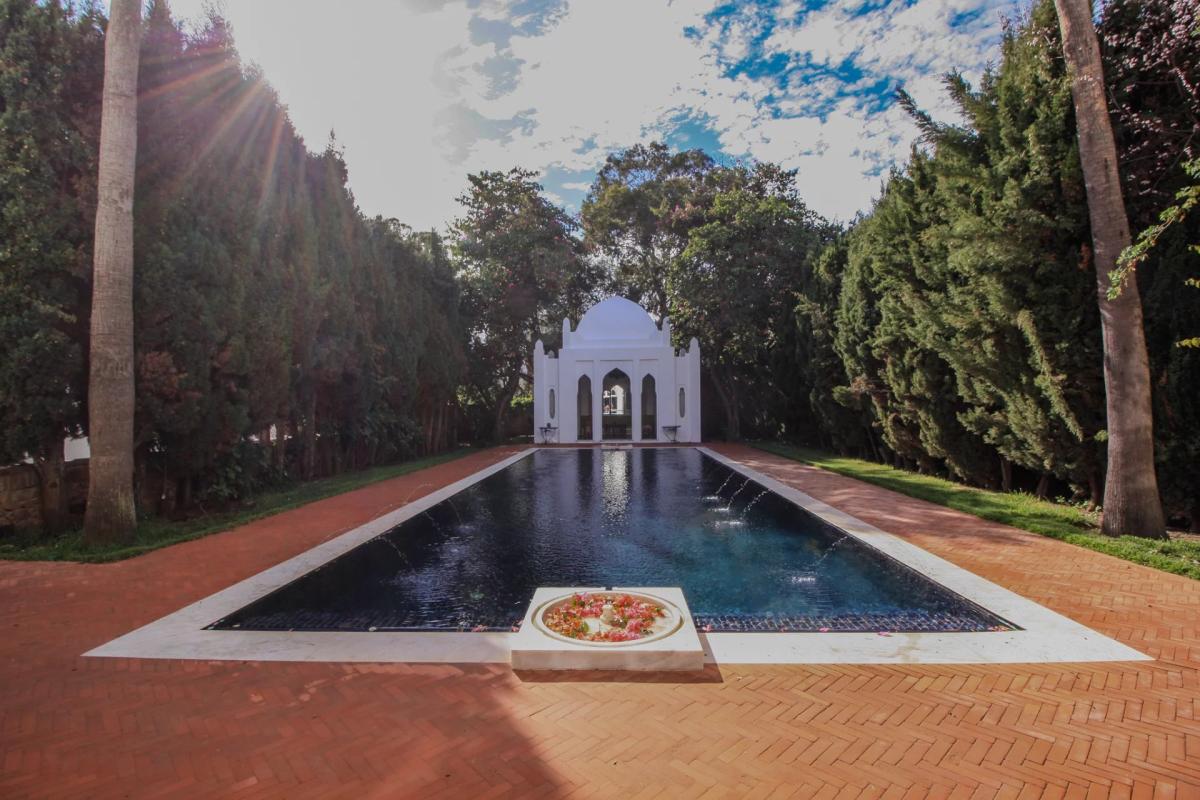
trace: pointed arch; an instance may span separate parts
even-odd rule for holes
[[[631,383],[629,376],[621,369],[615,368],[605,375],[602,385],[602,440],[632,440]]]

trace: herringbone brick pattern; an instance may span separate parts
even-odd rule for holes
[[[727,446],[723,452],[1157,657],[1158,661],[1120,664],[969,666],[720,666],[683,681],[674,676],[516,675],[501,665],[369,665],[199,662],[81,659],[78,654],[507,455],[496,449],[245,526],[239,529],[113,565],[0,563],[0,797],[206,797],[487,798],[491,797],[748,798],[1200,798],[1200,585],[928,504],[744,448]]]

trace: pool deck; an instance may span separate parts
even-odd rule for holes
[[[694,677],[515,674],[505,666],[230,662],[82,658],[80,654],[511,455],[516,448],[496,448],[128,561],[104,565],[0,562],[0,797],[347,797],[485,798],[490,797],[707,797],[1200,798],[1200,583],[999,525],[741,446],[713,445],[715,450],[1156,658],[1146,662],[971,666],[857,665],[711,666]]]

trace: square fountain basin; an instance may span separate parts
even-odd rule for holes
[[[514,670],[613,670],[636,671],[687,671],[704,669],[705,653],[682,590],[676,587],[541,587],[534,592],[519,631],[512,636],[511,663]],[[682,612],[682,625],[672,633],[660,639],[619,643],[574,642],[550,636],[534,624],[533,615],[545,602],[574,593],[604,591],[623,592],[656,596],[673,604]]]

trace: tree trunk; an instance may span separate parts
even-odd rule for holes
[[[137,121],[137,83],[141,18],[141,0],[112,0],[105,44],[105,70],[102,107],[90,333],[90,369],[88,390],[90,462],[84,540],[90,544],[131,540],[137,524],[133,487],[134,397],[132,295],[133,261],[133,206]]]
[[[176,510],[186,512],[192,508],[192,496],[193,478],[189,474],[188,476],[178,479],[176,494]]]
[[[1107,412],[1108,460],[1104,494],[1102,531],[1109,535],[1129,534],[1151,538],[1166,538],[1164,518],[1155,473],[1149,368],[1142,321],[1142,310],[1136,277],[1129,277],[1116,299],[1109,299],[1110,273],[1116,269],[1117,258],[1131,240],[1119,178],[1117,153],[1106,102],[1103,70],[1089,0],[1055,0],[1062,34],[1065,58],[1072,75],[1072,90],[1093,242],[1103,340]]]
[[[287,420],[281,420],[275,424],[276,438],[273,444],[272,461],[274,468],[281,472],[286,469],[286,441],[289,428]]]
[[[1103,487],[1097,470],[1093,469],[1088,471],[1088,492],[1092,505],[1097,508],[1101,507],[1103,500]]]
[[[45,457],[36,459],[34,466],[39,478],[40,507],[43,531],[48,534],[58,533],[64,528],[68,512],[68,490],[65,475],[64,441],[60,438],[55,445],[51,446]]]
[[[1035,496],[1040,499],[1046,499],[1049,491],[1049,486],[1051,475],[1047,472],[1043,472],[1040,476],[1035,492]]]
[[[886,454],[882,451],[882,447],[877,445],[872,429],[869,425],[864,425],[864,429],[871,458],[874,462],[887,464]]]
[[[306,404],[306,414],[302,424],[301,476],[305,480],[312,480],[315,475],[316,467],[317,444],[316,427],[316,402],[314,393],[312,397],[308,398]]]
[[[1000,460],[1001,474],[1001,492],[1012,492],[1012,463],[1007,459],[1001,456]]]
[[[440,402],[435,406],[434,417],[434,432],[432,442],[435,454],[443,449],[442,440],[444,420],[444,404]]]
[[[434,453],[441,452],[445,449],[444,437],[445,433],[446,404],[441,401],[436,408],[435,417],[435,433],[433,439]]]
[[[493,443],[498,443],[504,440],[505,436],[505,424],[510,403],[515,392],[505,392],[499,399],[494,415],[492,437]]]
[[[499,397],[494,415],[492,437],[495,443],[503,441],[505,437],[505,423],[511,402],[519,386],[519,377],[513,377]]]
[[[717,392],[725,412],[726,422],[725,436],[728,440],[733,441],[740,439],[740,420],[738,412],[736,392],[732,386],[732,381],[727,385],[721,370],[714,368],[711,372],[712,384]]]

